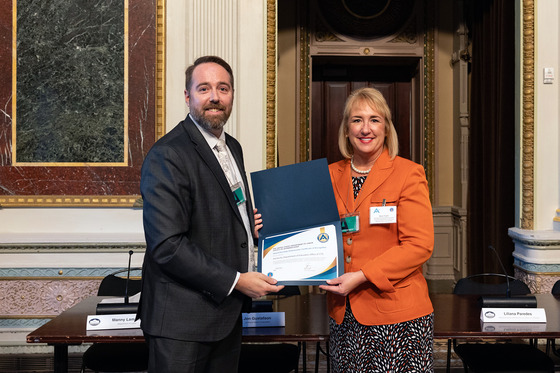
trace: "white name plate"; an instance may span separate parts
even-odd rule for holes
[[[136,317],[136,314],[108,314],[104,315],[87,315],[86,330],[92,330],[115,329],[121,329],[140,328],[140,320],[135,321]]]
[[[489,322],[494,323],[546,323],[546,314],[544,308],[482,308],[481,310],[480,319],[485,323]]]
[[[506,322],[496,323],[491,323],[481,322],[481,328],[483,332],[487,332],[514,333],[529,333],[546,332],[547,324],[542,322],[538,323],[510,323]]]
[[[242,313],[242,327],[285,327],[285,312],[256,312],[254,313]]]

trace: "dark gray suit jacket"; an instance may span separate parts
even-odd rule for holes
[[[250,307],[250,298],[235,290],[228,296],[237,272],[247,272],[248,262],[248,250],[247,233],[227,180],[213,152],[192,120],[188,117],[164,136],[151,148],[142,166],[141,189],[143,200],[143,220],[147,246],[143,267],[143,282],[139,313],[142,330],[149,335],[189,341],[215,341],[226,337],[238,321],[244,305]],[[247,189],[247,183],[241,146],[234,138],[226,134],[226,142],[237,164]],[[249,192],[246,190],[247,210],[253,231],[254,220]]]

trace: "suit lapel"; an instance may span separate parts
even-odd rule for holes
[[[393,171],[393,162],[390,158],[387,149],[385,149],[379,158],[375,163],[371,170],[356,200],[355,206],[358,208],[362,202],[366,201],[369,197],[389,176]]]
[[[193,143],[194,147],[199,154],[202,160],[209,168],[216,179],[228,199],[230,205],[237,216],[242,222],[242,219],[229,184],[221,167],[212,150],[198,129],[188,115],[187,118],[184,122],[185,129]]]
[[[226,133],[226,143],[231,152],[241,176],[243,182],[246,201],[246,208],[250,223],[250,226],[254,226],[254,219],[251,202],[251,196],[249,190],[249,186],[244,167],[243,162],[243,158],[241,153],[237,146],[231,146],[230,139],[234,140],[230,135]]]
[[[353,212],[355,209],[353,190],[351,179],[351,172],[350,161],[346,160],[345,162],[338,164],[338,168],[333,172],[334,189],[338,196],[338,200],[343,203],[347,212]]]

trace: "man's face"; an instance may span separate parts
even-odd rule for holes
[[[198,124],[209,130],[218,137],[221,133],[223,128],[231,113],[233,104],[233,90],[228,72],[221,66],[215,63],[204,63],[197,66],[194,70],[192,76],[192,83],[190,89],[185,91],[185,100],[190,109],[190,113]]]

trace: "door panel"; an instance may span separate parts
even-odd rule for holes
[[[413,106],[413,98],[420,94],[413,90],[413,82],[416,77],[415,70],[412,65],[417,65],[418,60],[414,60],[400,69],[396,66],[385,63],[379,66],[371,65],[363,65],[353,66],[351,61],[345,60],[343,65],[328,63],[319,63],[313,66],[313,77],[311,89],[311,159],[326,158],[329,163],[343,159],[338,149],[338,131],[341,123],[345,101],[348,96],[353,90],[363,87],[373,87],[379,90],[385,98],[391,111],[393,123],[396,129],[399,140],[399,155],[420,163],[419,154],[413,154],[413,149],[420,149],[422,139],[418,128],[420,121],[420,114]]]
[[[350,84],[343,82],[313,82],[313,92],[317,94],[317,100],[313,99],[313,107],[312,111],[313,115],[312,144],[312,159],[316,159],[326,157],[330,164],[334,160],[342,159],[338,147],[338,130],[342,119],[344,104],[351,90]]]

